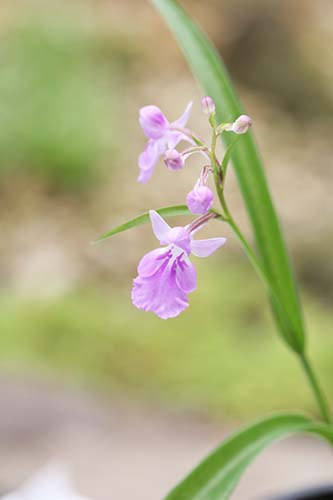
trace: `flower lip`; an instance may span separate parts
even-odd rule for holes
[[[168,168],[175,171],[183,168],[185,162],[183,156],[175,149],[170,149],[165,152],[164,158],[164,162],[167,167]]]
[[[183,263],[184,257],[175,254],[170,266],[170,260],[165,259],[154,275],[146,277],[139,274],[133,281],[132,296],[132,301],[135,306],[140,309],[153,312],[162,319],[172,318],[178,315],[188,307],[188,299],[187,294],[196,289],[195,271],[194,267],[189,260]]]

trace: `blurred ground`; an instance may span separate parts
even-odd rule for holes
[[[152,405],[143,407],[134,405],[128,401],[118,399],[106,401],[95,395],[64,389],[56,384],[46,384],[39,381],[10,379],[2,377],[0,383],[0,397],[3,407],[0,425],[1,454],[0,485],[1,490],[12,489],[48,461],[64,462],[70,466],[79,490],[95,500],[155,500],[163,497],[174,484],[179,479],[207,453],[221,441],[232,429],[219,426],[185,413],[169,411],[163,412]],[[268,499],[270,495],[307,487],[332,483],[333,455],[324,442],[309,438],[294,438],[273,446],[257,459],[247,472],[234,495],[235,500]]]

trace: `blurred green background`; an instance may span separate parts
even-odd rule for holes
[[[199,163],[189,162],[184,171],[173,174],[160,165],[149,185],[137,185],[137,157],[145,143],[137,121],[138,107],[151,103],[159,105],[172,120],[180,114],[189,100],[196,101],[190,124],[204,135],[209,131],[199,105],[201,94],[169,33],[147,1],[86,1],[0,2],[0,194],[2,237],[0,247],[0,359],[2,373],[55,379],[73,385],[150,404],[189,411],[223,421],[241,420],[275,410],[303,408],[316,410],[297,363],[278,338],[263,289],[229,229],[214,222],[206,234],[229,236],[228,243],[215,257],[195,263],[198,268],[198,289],[190,298],[191,307],[179,318],[165,322],[135,309],[130,302],[131,281],[141,256],[156,245],[149,227],[141,227],[97,246],[89,243],[117,223],[148,209],[182,202],[197,176]],[[332,8],[330,1],[286,0],[272,1],[212,0],[204,2],[187,0],[182,3],[199,19],[224,56],[248,113],[253,117],[255,133],[267,167],[267,173],[301,286],[311,355],[329,395],[333,398],[332,327],[333,267],[331,255],[333,199],[331,195],[332,177],[332,52],[333,30],[326,11]],[[228,196],[236,217],[250,235],[245,212],[233,177],[229,179]]]

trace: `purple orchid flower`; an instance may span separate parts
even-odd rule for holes
[[[135,306],[140,309],[153,312],[162,319],[175,317],[188,307],[188,294],[196,289],[196,271],[188,256],[192,253],[198,257],[206,257],[212,254],[225,243],[226,238],[215,238],[200,240],[194,240],[193,235],[212,215],[204,216],[188,226],[171,228],[163,218],[155,211],[149,211],[153,232],[156,237],[164,247],[156,249],[146,254],[138,264],[138,276],[133,280],[132,301]]]
[[[146,106],[140,109],[139,120],[141,126],[148,140],[145,150],[140,154],[138,162],[140,170],[138,181],[145,184],[150,178],[157,162],[160,156],[164,154],[166,150],[174,149],[182,139],[192,143],[191,139],[179,130],[184,128],[188,120],[192,105],[191,101],[187,106],[183,114],[175,121],[170,123],[162,112],[157,106],[151,105]]]

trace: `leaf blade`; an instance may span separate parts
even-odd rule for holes
[[[273,301],[272,305],[279,329],[287,343],[297,352],[304,352],[305,337],[302,314],[297,289],[279,222],[268,187],[261,161],[251,134],[246,134],[241,139],[233,152],[232,157],[236,175],[247,210],[254,234],[258,252],[269,276],[274,290],[274,295],[278,295],[281,307]],[[151,0],[160,13],[175,36],[194,74],[205,90],[215,101],[219,121],[224,122],[232,120],[244,111],[235,93],[229,76],[217,51],[200,29],[188,16],[175,0]],[[227,145],[232,141],[231,133],[224,138]]]
[[[308,433],[317,434],[331,441],[333,434],[333,429],[323,424],[316,423],[301,415],[280,414],[266,418],[248,426],[234,434],[226,440],[217,448],[182,481],[166,496],[165,500],[219,500],[227,500],[237,484],[241,475],[254,458],[265,448],[272,443],[294,433]]]
[[[115,235],[137,226],[142,225],[150,221],[149,216],[149,212],[146,212],[124,223],[119,225],[112,229],[106,232],[96,239],[93,243],[99,243]],[[184,215],[192,215],[186,205],[174,205],[176,206],[164,207],[155,210],[163,217],[168,217]]]

